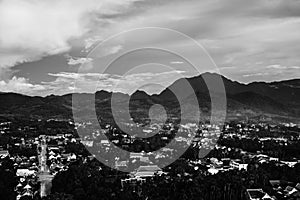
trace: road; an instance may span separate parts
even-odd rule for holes
[[[46,196],[50,193],[51,189],[51,184],[53,177],[53,175],[51,175],[49,169],[47,165],[47,147],[46,138],[42,138],[40,142],[40,146],[41,150],[39,153],[39,165],[40,169],[38,175],[39,182],[41,183],[40,190],[40,196],[42,197]]]

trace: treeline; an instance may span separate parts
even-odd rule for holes
[[[65,172],[59,173],[53,180],[52,194],[44,200],[94,200],[99,199],[108,200],[112,199],[115,200],[119,199],[130,200],[140,199],[163,200],[175,199],[188,200],[235,200],[246,199],[246,189],[251,188],[261,188],[270,194],[275,194],[269,181],[272,179],[280,179],[288,181],[292,181],[296,183],[300,181],[300,164],[296,165],[294,168],[280,167],[273,163],[258,165],[254,163],[250,163],[248,171],[241,171],[235,170],[214,175],[208,175],[201,169],[194,170],[194,167],[190,166],[186,160],[180,159],[164,169],[169,174],[162,176],[157,176],[143,184],[139,185],[126,185],[123,189],[119,181],[127,175],[105,167],[97,161],[93,161],[86,163],[77,163],[73,165]]]
[[[13,162],[8,158],[5,159],[0,161],[0,178],[1,176],[0,183],[0,199],[7,200],[15,200],[16,198],[16,194],[14,191],[14,189],[17,184],[17,179],[15,175],[16,172],[15,171],[13,166]]]
[[[16,117],[12,118],[0,118],[0,123],[3,122],[1,123],[11,122],[0,126],[0,129],[3,129],[4,133],[4,134],[8,135],[12,137],[24,137],[26,138],[37,137],[40,135],[46,135],[65,134],[69,133],[71,134],[75,134],[74,127],[74,125],[69,123],[69,121],[48,120],[42,119],[36,119],[19,117]]]
[[[259,151],[268,155],[272,157],[277,157],[280,159],[285,160],[300,159],[300,142],[299,140],[293,141],[289,141],[285,143],[282,142],[280,143],[274,140],[269,140],[261,142],[258,138],[248,139],[250,138],[241,138],[237,137],[229,138],[225,138],[221,137],[218,142],[219,144],[224,146],[229,147],[239,148],[245,151],[255,153]]]

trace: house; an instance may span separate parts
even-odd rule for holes
[[[279,158],[274,157],[270,157],[269,161],[274,161],[279,162]]]
[[[7,158],[5,157],[9,156],[9,154],[8,150],[1,150],[0,153],[0,159]]]
[[[279,180],[269,180],[269,181],[273,188],[279,187],[281,185],[281,181]]]
[[[147,181],[145,180],[147,179],[137,178],[129,178],[125,179],[122,179],[121,181],[121,185],[123,189],[125,185],[128,185],[135,186],[139,184],[141,184]]]
[[[139,158],[143,157],[144,153],[135,153],[131,152],[130,155],[131,160],[132,159],[137,158],[141,159]]]
[[[287,186],[284,191],[284,194],[285,192],[286,196],[290,196],[293,195],[293,194],[298,192],[298,190],[290,186]]]
[[[24,169],[18,169],[16,173],[17,176],[20,177],[24,177],[34,175],[36,172],[34,170]]]
[[[84,140],[80,142],[82,143],[82,144],[88,147],[93,147],[94,141],[90,140]]]
[[[269,157],[269,156],[262,154],[257,154],[259,155],[254,156],[259,159],[259,158],[263,158],[268,159]]]
[[[223,166],[230,166],[230,162],[231,162],[230,158],[224,158],[220,160],[223,162]]]
[[[57,152],[56,153],[60,152],[60,151],[59,147],[55,146],[50,146],[49,144],[48,148],[50,152],[55,152],[53,153]]]
[[[23,197],[27,196],[28,197],[33,198],[33,192],[29,190],[25,191],[21,196]]]
[[[128,164],[128,161],[115,161],[115,167],[118,169],[123,168],[127,168]]]
[[[33,188],[28,184],[22,189],[27,190],[31,190]]]
[[[266,193],[261,189],[248,189],[246,190],[247,194],[247,198],[250,200],[274,200],[274,198],[273,198]]]
[[[293,167],[299,162],[295,161],[281,161],[281,163],[282,163],[289,166],[289,167]]]
[[[230,164],[230,166],[236,169],[241,170],[246,170],[247,172],[248,164],[244,164],[240,162],[242,161],[238,160],[232,160]]]
[[[69,157],[66,159],[69,161],[74,161],[78,158],[77,157],[74,153],[71,153]]]
[[[146,163],[151,163],[151,160],[150,162],[149,157],[142,157],[141,156],[140,161]]]
[[[299,192],[300,190],[300,183],[297,183],[295,187]]]
[[[152,177],[156,175],[154,174],[161,174],[163,173],[161,169],[162,168],[160,168],[156,165],[150,165],[146,166],[140,166],[136,171],[134,174],[135,177],[143,178],[148,177]]]
[[[109,146],[110,144],[109,140],[102,140],[101,139],[100,144],[105,146]]]
[[[219,169],[211,168],[207,170],[209,171],[208,172],[213,175],[217,174],[218,172],[219,174]]]

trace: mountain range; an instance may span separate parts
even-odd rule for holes
[[[226,98],[227,120],[240,119],[258,118],[262,120],[271,120],[299,122],[300,110],[300,79],[289,80],[274,82],[254,82],[247,84],[240,83],[229,79],[221,75],[213,73],[206,73],[190,78],[183,78],[176,81],[159,94],[150,95],[143,91],[138,90],[131,95],[120,93],[114,93],[102,90],[92,94],[87,93],[73,94],[68,94],[60,96],[56,95],[52,95],[44,97],[34,96],[30,96],[14,93],[0,93],[0,116],[5,117],[25,117],[50,119],[48,118],[72,119],[72,96],[76,95],[80,101],[78,105],[73,111],[77,115],[88,119],[90,114],[91,106],[96,105],[97,116],[103,120],[112,119],[111,101],[113,95],[116,107],[121,116],[124,108],[124,103],[129,102],[130,113],[133,118],[140,119],[147,119],[149,116],[149,110],[152,105],[159,104],[165,107],[168,116],[177,116],[181,110],[180,106],[185,105],[185,112],[193,111],[196,108],[200,108],[201,114],[201,120],[205,120],[209,119],[211,108],[211,94],[219,91],[209,91],[205,81],[213,83],[216,79],[222,79],[226,93]],[[185,86],[188,84],[191,90],[187,91]],[[179,92],[179,99],[173,91]],[[185,117],[196,117],[191,115],[185,115]],[[192,101],[195,96],[198,102]],[[217,99],[219,94],[216,94]],[[92,103],[95,99],[95,104]]]

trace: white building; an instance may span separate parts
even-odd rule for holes
[[[244,164],[237,161],[231,161],[230,166],[236,169],[241,170],[246,170],[247,172],[248,164]]]

